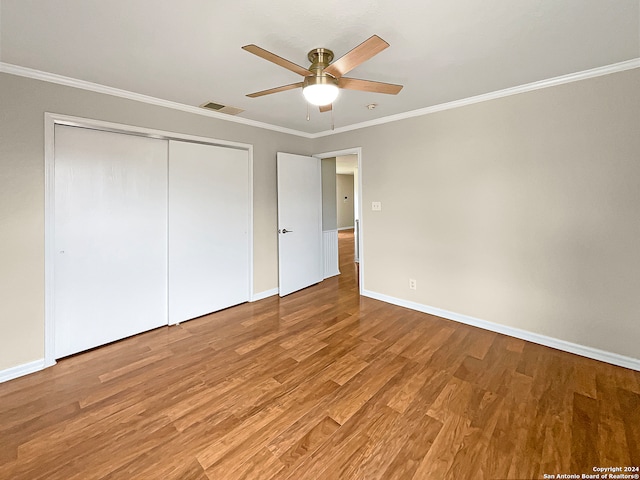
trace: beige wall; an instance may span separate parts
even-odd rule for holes
[[[354,175],[338,174],[336,178],[337,216],[337,228],[354,227]]]
[[[336,157],[326,158],[321,160],[322,180],[322,227],[324,231],[333,230],[337,228],[336,188]]]
[[[639,359],[638,340],[640,336],[640,214],[640,69],[627,71],[314,140],[314,151],[329,151],[362,146],[364,289],[375,292]],[[371,201],[382,201],[381,212],[371,212]],[[408,290],[408,278],[417,279],[417,291]]]
[[[364,289],[639,359],[637,340],[640,336],[640,262],[638,210],[640,195],[640,69],[513,96],[426,116],[311,140],[0,73],[0,366],[0,370],[43,358],[44,320],[44,176],[43,115],[45,111],[254,144],[254,290],[258,292],[277,287],[277,223],[275,153],[279,151],[308,154],[362,146],[364,254]],[[371,212],[371,201],[382,201],[382,212]],[[418,290],[408,290],[409,277],[417,279]]]
[[[254,289],[257,293],[277,287],[277,252],[276,151],[311,154],[309,139],[302,138],[110,96],[0,73],[0,332],[0,370],[16,366],[43,358],[44,326],[44,111],[245,143],[254,144]]]

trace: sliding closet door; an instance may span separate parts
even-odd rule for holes
[[[169,322],[173,324],[241,303],[249,300],[250,289],[249,280],[249,224],[250,220],[249,189],[249,159],[247,151],[208,145],[169,141]]]
[[[55,126],[55,245],[54,276],[55,357],[59,358],[160,326],[167,324],[167,141],[65,126]]]

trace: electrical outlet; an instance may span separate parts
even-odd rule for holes
[[[372,211],[381,211],[381,202],[377,201],[373,201],[375,202],[372,202]]]
[[[415,279],[409,279],[409,288],[413,290],[416,290],[417,288],[417,284]]]

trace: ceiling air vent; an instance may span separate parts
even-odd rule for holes
[[[235,107],[227,106],[213,102],[208,102],[199,106],[204,108],[231,115],[237,115],[245,110]]]

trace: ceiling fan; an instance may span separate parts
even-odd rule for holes
[[[247,96],[253,98],[302,87],[304,96],[310,104],[319,106],[321,112],[332,111],[332,103],[337,97],[339,89],[348,89],[387,94],[398,94],[403,87],[399,85],[345,77],[343,75],[387,48],[389,44],[375,34],[331,64],[334,57],[333,51],[323,48],[316,48],[308,53],[308,58],[312,65],[307,69],[274,54],[253,44],[241,47],[245,50],[300,75],[304,77],[303,81],[249,94]]]

